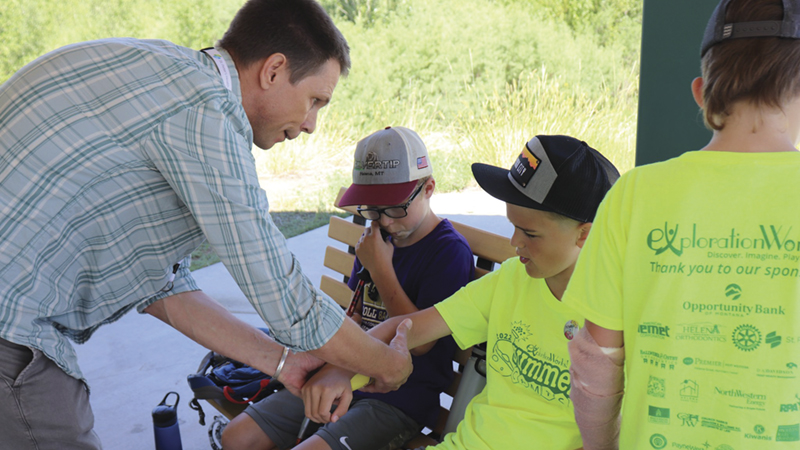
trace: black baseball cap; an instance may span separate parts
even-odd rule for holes
[[[606,193],[619,177],[619,173],[612,163],[596,150],[579,140],[568,136],[556,136],[540,135],[528,141],[510,170],[476,162],[472,166],[473,175],[481,188],[494,197],[511,204],[538,210],[554,212],[581,222],[592,222],[599,206]]]
[[[701,57],[703,57],[710,47],[728,39],[764,37],[778,37],[796,39],[800,39],[800,0],[782,0],[783,8],[783,20],[730,23],[725,23],[725,17],[731,0],[722,0],[715,9],[707,25],[701,47]]]

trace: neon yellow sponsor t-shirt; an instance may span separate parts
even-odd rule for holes
[[[800,206],[800,153],[745,154],[699,151],[665,162],[637,168],[621,177],[602,204],[562,301],[585,314],[587,319],[605,328],[624,331],[626,392],[624,397],[620,449],[648,449],[677,448],[707,450],[800,448]]]
[[[453,449],[484,450],[531,449],[574,450],[582,446],[579,430],[575,424],[572,404],[569,397],[570,385],[568,340],[577,330],[572,326],[583,322],[583,317],[564,305],[553,296],[543,279],[531,279],[518,259],[509,259],[497,270],[467,285],[451,297],[435,305],[450,328],[456,341],[462,349],[487,341],[487,386],[469,404],[456,432],[449,434],[436,450]]]

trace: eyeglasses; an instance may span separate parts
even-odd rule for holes
[[[407,216],[408,214],[407,210],[408,208],[415,198],[421,191],[425,184],[423,183],[412,195],[408,201],[408,202],[403,205],[395,206],[384,208],[367,208],[357,207],[357,211],[360,216],[368,220],[379,220],[381,213],[392,219],[399,219]]]

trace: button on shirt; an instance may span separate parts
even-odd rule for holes
[[[206,238],[259,314],[269,325],[276,340],[298,351],[320,348],[339,328],[345,318],[340,306],[312,286],[268,214],[268,199],[259,185],[251,151],[253,134],[242,104],[239,80],[231,56],[219,48],[232,76],[232,89],[226,89],[211,57],[161,40],[112,39],[69,45],[33,61],[0,87],[0,338],[41,350],[71,376],[82,379],[74,350],[66,338],[82,343],[101,325],[114,321],[135,307],[140,311],[168,295],[198,289],[188,270],[188,255]],[[181,262],[172,290],[163,292],[175,264]]]

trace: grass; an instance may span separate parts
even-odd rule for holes
[[[327,222],[338,188],[350,184],[353,151],[358,140],[388,125],[409,127],[419,132],[428,147],[440,192],[457,191],[473,184],[469,164],[478,161],[508,168],[526,141],[538,134],[567,134],[582,139],[608,157],[623,172],[632,167],[636,130],[642,1],[631,0],[320,0],[350,43],[353,65],[349,77],[340,81],[331,104],[321,113],[316,132],[266,151],[252,149],[262,187],[267,191],[273,219],[287,237]],[[0,83],[25,64],[48,51],[70,43],[107,37],[130,37],[164,39],[196,49],[214,44],[244,0],[3,0],[0,9]],[[213,252],[208,247],[197,250],[194,267],[214,261]]]

